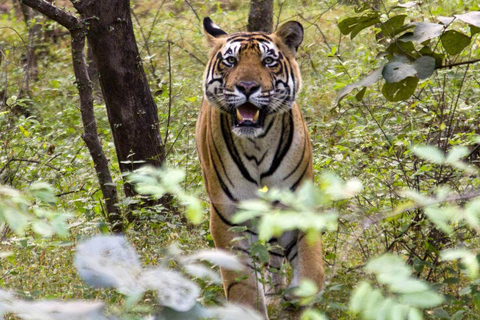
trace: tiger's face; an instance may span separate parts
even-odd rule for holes
[[[292,107],[301,84],[301,79],[299,69],[294,57],[296,51],[303,39],[303,27],[297,22],[289,22],[283,25],[277,32],[270,34],[255,32],[250,33],[242,32],[229,35],[213,23],[210,19],[206,18],[204,22],[204,30],[208,41],[212,47],[208,64],[204,76],[204,95],[211,105],[231,115],[233,132],[239,137],[256,137],[261,135],[264,131],[265,120],[267,116],[287,111]]]

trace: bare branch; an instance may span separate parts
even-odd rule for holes
[[[438,69],[442,69],[456,67],[454,66],[469,65],[475,63],[480,62],[480,59],[476,59],[474,60],[461,62],[455,63],[448,65],[443,65],[435,68]]]
[[[48,2],[44,0],[20,0],[20,2],[38,11],[46,16],[51,19],[57,22],[69,30],[72,30],[76,28],[81,24],[81,20],[66,11],[62,10]]]

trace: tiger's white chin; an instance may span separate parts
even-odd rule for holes
[[[237,136],[241,138],[256,138],[264,133],[264,129],[260,127],[233,127],[232,132]]]

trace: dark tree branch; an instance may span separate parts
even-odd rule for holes
[[[479,62],[480,62],[480,59],[476,59],[474,60],[461,62],[455,63],[448,65],[444,65],[437,67],[436,68],[436,69],[440,69],[451,68],[456,66],[467,65],[473,64]]]
[[[20,2],[38,11],[46,16],[51,19],[57,22],[66,28],[70,31],[76,28],[81,28],[81,24],[82,24],[81,20],[66,11],[62,10],[48,2],[44,0],[20,0]]]

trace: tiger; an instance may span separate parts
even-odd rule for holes
[[[308,130],[296,99],[301,87],[301,76],[295,56],[304,34],[302,25],[295,21],[286,22],[276,32],[269,34],[262,32],[239,32],[228,35],[207,16],[203,21],[203,30],[210,49],[209,58],[203,77],[203,99],[196,125],[196,145],[205,186],[210,203],[210,230],[216,248],[237,251],[246,267],[246,275],[220,268],[226,300],[255,308],[267,320],[267,298],[276,295],[281,289],[285,289],[284,280],[278,272],[271,274],[272,284],[263,288],[261,278],[250,257],[251,244],[258,239],[258,233],[250,224],[240,232],[236,227],[234,232],[229,229],[238,225],[231,221],[240,201],[257,198],[257,191],[263,187],[295,190],[304,180],[313,180],[312,149]],[[324,281],[324,273],[321,240],[313,244],[307,243],[304,234],[298,231],[291,231],[271,240],[272,248],[268,267],[279,270],[285,260],[292,266],[292,278],[287,288],[297,287],[302,279],[310,279],[321,291]]]

